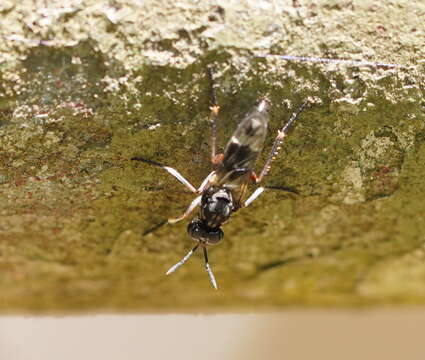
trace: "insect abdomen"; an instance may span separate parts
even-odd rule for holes
[[[269,102],[267,100],[263,99],[240,123],[227,145],[224,154],[223,165],[226,170],[245,168],[251,168],[258,154],[262,150],[267,131]]]

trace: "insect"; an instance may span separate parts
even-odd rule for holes
[[[175,169],[153,161],[139,157],[133,157],[132,159],[162,168],[178,180],[197,196],[180,217],[166,220],[170,224],[186,219],[198,206],[200,208],[198,213],[188,225],[187,233],[197,243],[183,258],[169,269],[165,274],[169,275],[185,263],[196,251],[200,246],[203,250],[205,267],[213,287],[217,289],[217,282],[208,261],[207,246],[219,243],[224,236],[221,226],[228,221],[231,215],[241,209],[250,205],[267,187],[259,185],[270,169],[271,163],[277,154],[288,131],[311,100],[305,100],[280,129],[275,139],[268,157],[258,177],[253,168],[258,154],[262,151],[267,132],[267,128],[271,103],[267,97],[260,98],[255,106],[242,120],[228,142],[223,154],[217,154],[216,143],[216,131],[219,114],[219,107],[216,101],[213,85],[211,92],[212,104],[210,117],[212,130],[211,141],[211,163],[214,169],[204,180],[197,189]],[[375,62],[295,56],[289,55],[255,55],[254,58],[278,58],[290,61],[302,61],[328,63],[336,63],[362,67],[407,68],[403,65]],[[257,185],[255,191],[246,198],[249,184]],[[212,80],[211,70],[207,69],[211,84]],[[154,228],[155,230],[167,222],[163,222]]]
[[[267,97],[260,98],[252,109],[239,124],[228,142],[223,154],[217,154],[216,141],[216,131],[219,114],[219,107],[216,103],[214,93],[212,89],[213,104],[210,117],[212,127],[211,144],[211,163],[215,169],[206,177],[200,186],[196,188],[174,168],[140,157],[133,157],[132,160],[140,161],[163,169],[180,181],[189,190],[197,195],[183,214],[179,218],[168,219],[168,223],[175,223],[186,218],[198,207],[200,208],[197,216],[192,219],[187,228],[187,233],[197,243],[184,257],[167,271],[168,276],[181,266],[201,247],[204,255],[205,267],[212,285],[216,289],[218,288],[216,280],[208,260],[207,246],[219,243],[225,237],[221,226],[228,221],[231,215],[239,210],[248,206],[266,189],[259,185],[269,170],[272,161],[278,153],[282,142],[287,133],[309,102],[307,99],[282,127],[278,132],[269,155],[258,177],[253,168],[258,154],[262,151],[267,132],[271,102]],[[255,191],[246,198],[249,183],[258,186]],[[211,79],[211,71],[207,72]]]
[[[266,97],[259,99],[258,103],[239,125],[227,145],[223,154],[216,154],[216,124],[218,120],[219,108],[214,100],[211,110],[212,136],[212,147],[211,162],[215,168],[207,177],[197,189],[176,170],[151,160],[135,157],[131,160],[138,160],[162,168],[172,175],[190,190],[197,195],[183,215],[175,219],[169,219],[168,223],[174,223],[188,217],[196,208],[200,207],[199,214],[188,224],[188,233],[197,243],[182,259],[168,270],[166,274],[170,274],[186,262],[200,246],[203,250],[206,269],[213,286],[217,289],[217,283],[208,261],[207,246],[216,244],[222,240],[224,236],[221,226],[229,219],[232,214],[240,209],[248,206],[267,188],[259,185],[269,170],[272,161],[289,129],[309,102],[304,102],[283,127],[279,130],[268,158],[258,177],[253,169],[257,155],[262,149],[266,135],[268,119],[268,111],[271,105],[270,101]],[[389,68],[408,68],[402,65],[376,62],[321,58],[286,55],[260,55],[253,55],[253,58],[278,58],[289,61],[303,61],[327,63],[331,62],[356,66],[371,66]],[[27,39],[18,35],[0,36],[8,41],[25,43],[29,45],[50,47],[55,45],[53,41]],[[249,183],[259,186],[254,192],[245,199]]]

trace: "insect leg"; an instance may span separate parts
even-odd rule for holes
[[[207,252],[206,245],[203,245],[203,249],[205,262],[205,268],[209,276],[211,283],[216,290],[218,289],[216,279],[215,281],[215,277],[210,267],[208,260],[208,256]]]
[[[168,275],[172,273],[178,268],[186,262],[193,254],[196,251],[200,244],[198,243],[184,256],[182,260],[181,260],[170,268],[166,273],[166,275]]]
[[[214,83],[211,68],[207,67],[207,73],[210,85],[210,100],[211,106],[210,108],[211,112],[210,116],[211,128],[211,161],[213,165],[219,164],[223,158],[223,154],[217,154],[217,126],[219,111],[220,107],[217,104],[216,96],[214,87]]]
[[[250,205],[258,196],[260,196],[265,189],[264,187],[258,187],[249,197],[245,202],[244,201],[243,207],[246,207]]]
[[[167,220],[166,220],[164,221],[163,221],[146,230],[142,233],[142,236],[145,236],[159,229],[167,223]]]
[[[212,133],[211,138],[211,161],[213,165],[219,164],[223,159],[223,154],[217,154],[216,142],[217,124],[219,109],[219,105],[215,105],[211,107],[211,113],[210,117],[211,125],[211,129]]]
[[[154,161],[138,157],[134,157],[130,159],[133,160],[144,162],[148,164],[162,168],[173,176],[189,189],[192,192],[196,193],[196,188],[187,180],[176,170],[173,168],[166,166]]]
[[[196,191],[198,194],[202,194],[206,189],[210,187],[210,185],[214,182],[212,181],[215,175],[215,171],[213,171],[206,177],[200,186]]]
[[[270,166],[271,162],[275,159],[275,157],[280,149],[280,146],[287,132],[291,126],[296,120],[300,114],[302,112],[309,102],[307,99],[299,108],[296,112],[292,114],[292,115],[286,124],[279,130],[278,129],[278,134],[273,144],[271,151],[261,172],[259,176],[255,178],[255,182],[258,184],[268,172],[270,170]]]
[[[298,195],[298,192],[292,188],[283,186],[278,186],[280,187],[274,186],[266,186],[262,187],[259,187],[250,195],[248,199],[244,202],[243,207],[247,207],[248,206],[258,197],[262,194],[264,190],[268,189],[273,190],[279,190],[284,191],[290,194],[293,194]]]
[[[174,218],[168,219],[168,223],[170,223],[172,224],[180,221],[187,217],[196,207],[200,205],[202,197],[202,195],[201,195],[197,197],[192,201],[192,202],[185,212],[184,214],[177,218]]]

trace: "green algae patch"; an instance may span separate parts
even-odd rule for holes
[[[69,8],[46,8],[32,17],[31,27],[22,26],[38,1],[27,0],[0,15],[4,40],[0,45],[0,305],[1,312],[134,311],[260,311],[287,306],[366,306],[384,304],[423,304],[425,300],[424,178],[425,174],[423,52],[420,33],[425,29],[406,14],[424,9],[420,2],[403,3],[400,10],[389,3],[384,9],[363,0],[354,8],[329,4],[294,7],[243,9],[233,3],[220,8],[211,2],[170,10],[165,2],[155,1],[140,6],[120,0],[117,6],[89,1]],[[308,96],[312,101],[287,138],[264,183],[272,187],[248,208],[237,212],[224,227],[225,239],[210,250],[210,262],[220,287],[217,293],[210,285],[199,253],[170,277],[164,273],[194,245],[186,231],[187,221],[160,226],[167,219],[181,215],[195,196],[160,168],[130,159],[137,156],[173,166],[197,187],[210,171],[210,84],[205,68],[211,67],[220,110],[218,146],[222,150],[238,123],[259,97],[267,95],[273,104],[265,150],[259,157],[256,170],[261,169],[278,128]],[[252,57],[260,51],[397,62],[410,68],[363,67],[293,62]],[[281,190],[286,187],[296,190],[297,195]],[[247,16],[241,23],[241,11]]]

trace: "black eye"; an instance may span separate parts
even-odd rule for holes
[[[213,245],[217,243],[222,240],[224,236],[224,232],[219,228],[217,230],[206,233],[207,241],[208,244]]]
[[[229,217],[231,212],[231,207],[230,205],[226,205],[223,209],[222,213],[225,218]]]
[[[194,219],[188,224],[187,231],[189,235],[190,236],[194,239],[199,240],[204,236],[205,232],[204,227],[202,223],[199,219]]]
[[[187,231],[190,237],[194,240],[207,243],[213,245],[217,243],[223,239],[224,235],[223,231],[219,228],[212,229],[207,227],[202,221],[198,219],[194,219],[188,224]]]

